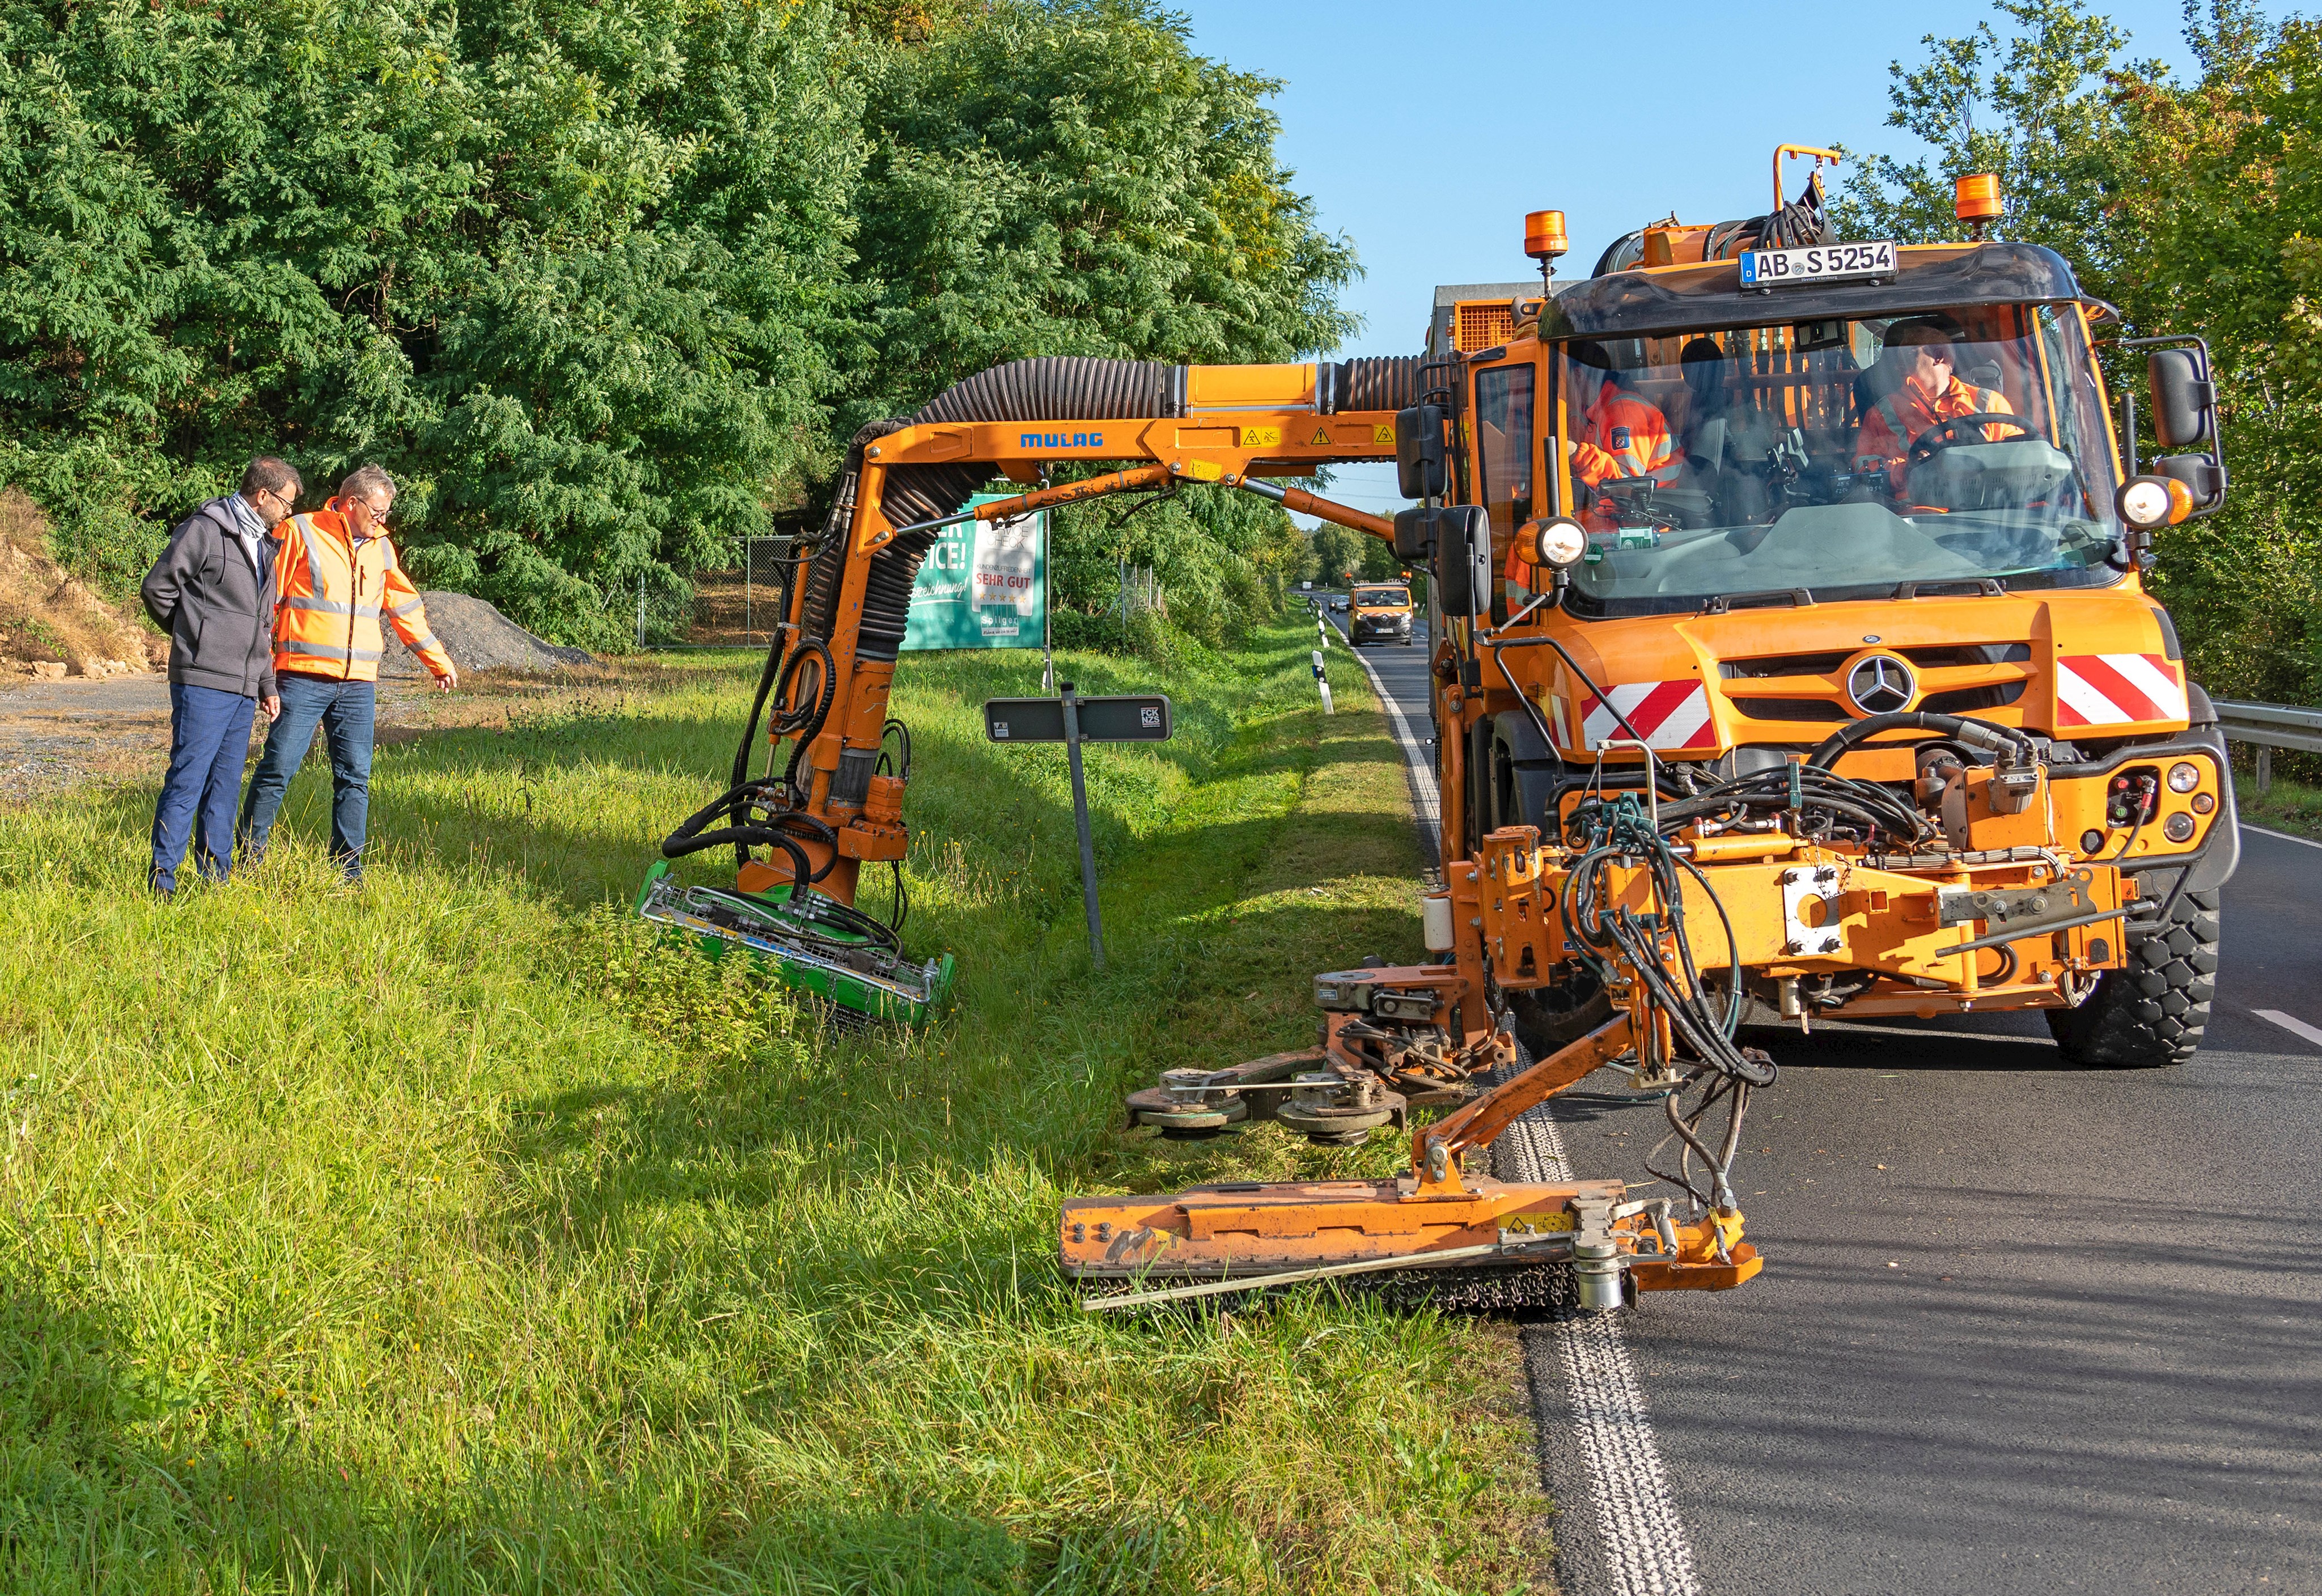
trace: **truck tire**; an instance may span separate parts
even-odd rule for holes
[[[2102,973],[2092,994],[2076,1008],[2045,1010],[2050,1027],[2067,1060],[2080,1065],[2139,1068],[2177,1065],[2190,1060],[2200,1043],[2210,1013],[2218,959],[2220,892],[2214,890],[2180,893],[2168,922],[2129,942],[2127,967]]]
[[[1601,1026],[1611,1015],[1611,1003],[1600,982],[1582,973],[1568,983],[1504,993],[1515,1036],[1533,1059],[1549,1055]]]

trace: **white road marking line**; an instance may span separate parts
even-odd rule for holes
[[[1405,756],[1409,786],[1424,852],[1433,857],[1440,844],[1440,798],[1433,772],[1424,751],[1395,698],[1388,691],[1369,660],[1348,642],[1348,651],[1367,674],[1375,696],[1389,717],[1394,734]]]
[[[2318,1028],[2286,1013],[2270,1009],[2253,1010],[2258,1016],[2287,1030],[2318,1047],[2322,1047],[2322,1028]]]
[[[2314,848],[2322,848],[2322,842],[2251,824],[2242,821],[2240,827],[2244,830]]]
[[[1570,1314],[1551,1322],[1571,1409],[1569,1417],[1600,1528],[1604,1564],[1615,1596],[1701,1596],[1691,1544],[1670,1491],[1643,1391],[1624,1340],[1621,1309],[1596,1315]],[[1572,1178],[1559,1128],[1544,1103],[1511,1123],[1499,1140],[1510,1147],[1512,1172],[1518,1181],[1531,1182]],[[1407,721],[1367,661],[1356,651],[1413,771],[1413,790],[1435,798],[1432,778]],[[1552,1416],[1540,1410],[1535,1388],[1535,1420],[1546,1425]]]
[[[1701,1590],[1689,1538],[1672,1497],[1641,1382],[1625,1344],[1621,1309],[1610,1313],[1566,1317],[1552,1325],[1561,1360],[1578,1447],[1585,1460],[1592,1501],[1597,1511],[1604,1564],[1617,1596],[1698,1596]],[[1513,1171],[1520,1181],[1569,1179],[1570,1170],[1557,1126],[1543,1104],[1509,1128],[1528,1132],[1514,1147]]]

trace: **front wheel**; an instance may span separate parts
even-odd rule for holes
[[[1533,1059],[1544,1057],[1585,1036],[1612,1017],[1611,1000],[1601,983],[1584,969],[1571,965],[1567,980],[1540,988],[1510,990],[1504,993],[1514,1034]]]
[[[2218,959],[2220,892],[2180,892],[2168,920],[2131,937],[2126,967],[2103,972],[2090,996],[2076,1008],[2045,1010],[2050,1027],[2067,1060],[2080,1065],[2143,1068],[2180,1064],[2194,1056],[2211,1011]]]

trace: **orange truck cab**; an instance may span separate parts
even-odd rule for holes
[[[1692,926],[1704,980],[1738,979],[1759,1013],[1791,1019],[2040,1008],[2067,1054],[2081,1062],[2158,1065],[2189,1057],[2209,1009],[2221,889],[2239,856],[2226,747],[2168,614],[2144,585],[2168,525],[2219,508],[2226,491],[2206,347],[2195,339],[2144,339],[2160,442],[2182,452],[2138,466],[2131,405],[2117,430],[2095,351],[2109,307],[2084,297],[2063,259],[2027,243],[1837,245],[1717,256],[1718,230],[1668,225],[1623,239],[1588,279],[1440,296],[1423,378],[1431,392],[1397,421],[1403,492],[1423,503],[1397,519],[1397,553],[1429,559],[1445,853],[1489,903],[1498,857],[1523,830],[1574,848],[1576,816],[1623,791],[1669,816],[1698,813],[1688,866],[1722,887]],[[1525,943],[1533,986],[1508,980],[1518,1032],[1535,1052],[1557,1047],[1605,1013],[1604,961],[1561,934]],[[1677,444],[1668,470],[1590,481],[1575,467],[1576,445],[1611,396],[1659,415]],[[1748,863],[1778,834],[1824,873],[1802,893],[1796,862]]]
[[[1398,643],[1409,646],[1413,641],[1413,609],[1410,587],[1406,581],[1355,584],[1351,592],[1351,607],[1348,635],[1350,645],[1359,646],[1367,643]]]

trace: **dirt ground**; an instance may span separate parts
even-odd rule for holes
[[[35,681],[0,689],[0,803],[34,802],[90,782],[105,785],[158,782],[167,765],[169,742],[169,683],[160,673]],[[651,680],[672,668],[641,660],[619,661],[535,678],[492,670],[462,677],[459,690],[446,694],[419,682],[389,680],[379,683],[377,743],[384,747],[415,741],[430,730],[480,726],[507,727],[511,716]],[[253,763],[263,745],[266,724],[261,716],[254,725],[248,759]]]

